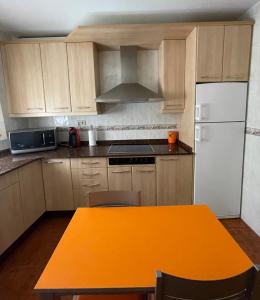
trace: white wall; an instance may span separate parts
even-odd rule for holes
[[[133,103],[131,104],[99,104],[103,112],[96,116],[81,116],[63,117],[29,118],[29,127],[60,126],[58,127],[78,126],[78,122],[82,122],[82,127],[86,127],[93,125],[98,128],[98,140],[150,139],[166,138],[168,130],[178,128],[180,123],[180,114],[161,114],[160,109],[161,103]],[[100,75],[101,93],[103,93],[120,83],[121,74],[120,67],[120,55],[119,51],[103,51],[99,53]],[[138,68],[138,82],[151,89],[158,92],[158,51],[154,50],[143,50],[138,52],[137,60]],[[59,131],[60,140],[67,140],[67,131]],[[87,131],[82,130],[81,135],[82,140],[87,140]]]
[[[247,129],[245,152],[244,171],[243,191],[242,198],[242,217],[247,224],[260,236],[260,3],[258,2],[241,17],[241,19],[251,19],[255,20],[255,23],[253,35],[252,54],[249,90],[248,106]]]
[[[19,118],[9,118],[7,112],[7,103],[6,98],[4,81],[2,64],[1,55],[0,56],[0,103],[2,106],[3,114],[6,128],[7,132],[13,130],[22,128],[26,128],[28,125],[28,120]],[[0,150],[3,150],[9,148],[9,145],[8,140],[2,140],[4,141],[0,141]],[[10,37],[5,34],[0,32],[0,40],[10,39]]]

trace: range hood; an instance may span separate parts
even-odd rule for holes
[[[109,103],[125,103],[132,102],[130,103],[143,102],[162,101],[163,99],[160,95],[145,87],[137,82],[137,46],[120,46],[121,70],[121,83],[104,94],[96,98],[96,102]]]

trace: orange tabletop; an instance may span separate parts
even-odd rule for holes
[[[61,291],[70,293],[77,291],[88,293],[98,293],[116,291],[123,289],[127,291],[131,290],[150,291],[155,287],[155,271],[160,270],[167,273],[186,278],[205,280],[215,280],[233,276],[250,268],[253,264],[243,251],[217,219],[207,206],[201,205],[199,206],[124,207],[116,208],[81,208],[77,210],[41,276],[35,288],[39,292],[46,292],[57,293]]]

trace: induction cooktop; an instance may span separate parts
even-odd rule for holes
[[[111,145],[108,151],[109,154],[122,154],[127,153],[131,154],[144,153],[144,154],[154,152],[152,145],[147,145],[149,144],[144,145],[136,144],[138,145],[129,144],[125,144],[123,145]]]

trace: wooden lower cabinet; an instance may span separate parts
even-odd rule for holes
[[[132,185],[133,191],[141,191],[141,205],[143,206],[152,205],[156,205],[156,171],[155,166],[133,166],[132,169]]]
[[[19,177],[21,193],[22,205],[23,214],[24,222],[25,230],[34,223],[45,211],[45,203],[43,181],[41,161],[37,161],[18,169],[18,173]]]
[[[157,205],[173,205],[192,204],[193,176],[193,159],[192,155],[177,155],[175,156],[163,156],[157,157],[156,171],[157,175]]]
[[[132,189],[132,176],[131,167],[129,166],[115,166],[117,167],[112,167],[108,168],[108,176],[109,190],[111,191],[115,191],[119,190],[124,191],[131,191]]]
[[[46,209],[47,211],[68,210],[73,210],[74,206],[71,174],[70,163],[70,159],[50,159],[46,160],[43,160],[42,164],[43,170],[44,187],[45,191]]]
[[[24,232],[24,228],[22,208],[22,204],[21,199],[19,182],[17,182],[7,187],[6,187],[0,191],[0,254],[2,254],[20,235]]]

